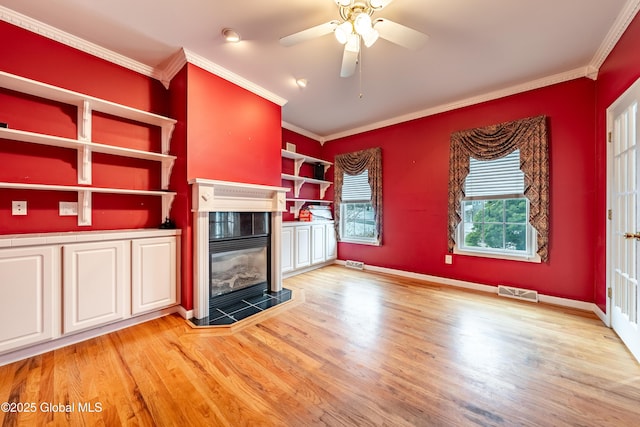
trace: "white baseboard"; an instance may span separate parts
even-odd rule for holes
[[[183,318],[187,320],[188,320],[194,317],[193,312],[193,310],[186,310],[183,306],[179,305],[177,309],[177,313]]]
[[[52,340],[20,349],[0,355],[0,366],[15,362],[23,359],[35,356],[73,344],[77,343],[139,324],[174,313],[179,312],[179,306],[174,306],[148,313],[110,324]]]
[[[364,269],[368,271],[390,274],[413,279],[422,280],[438,284],[496,294],[498,290],[497,286],[483,284],[418,273],[365,264]],[[544,303],[582,310],[592,312],[598,316],[607,326],[607,316],[596,304],[587,302],[551,296],[539,294],[539,301]],[[336,264],[345,265],[345,261],[337,259]]]

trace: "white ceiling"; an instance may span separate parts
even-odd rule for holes
[[[638,0],[396,0],[373,16],[387,18],[428,34],[430,39],[422,49],[413,52],[382,39],[362,53],[362,69],[350,78],[339,78],[343,48],[331,34],[289,48],[277,43],[280,37],[338,18],[335,0],[0,0],[0,5],[154,68],[162,68],[181,47],[289,101],[283,106],[283,121],[322,139],[327,139],[444,109],[513,90],[586,75],[601,65],[605,55],[638,8]],[[237,44],[226,44],[220,34],[223,27],[231,27],[241,34],[243,41]],[[308,87],[300,90],[294,83],[295,78],[307,78]]]

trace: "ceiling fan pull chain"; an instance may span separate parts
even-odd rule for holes
[[[358,54],[358,58],[359,86],[359,99],[362,99],[364,95],[363,93],[362,86],[362,50],[361,48]]]

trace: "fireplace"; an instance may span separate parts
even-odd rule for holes
[[[281,240],[282,212],[285,208],[285,195],[288,188],[199,179],[190,180],[192,187],[192,209],[194,213],[194,302],[193,319],[195,324],[227,324],[253,312],[258,312],[291,298],[291,292],[282,288],[281,259]]]
[[[237,299],[246,298],[254,295],[263,293],[269,289],[270,271],[271,266],[270,233],[270,216],[268,212],[257,213],[249,212],[210,212],[209,217],[209,256],[210,262],[209,275],[210,279],[209,286],[210,308],[223,307]]]

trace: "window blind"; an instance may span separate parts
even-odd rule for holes
[[[520,194],[524,194],[524,174],[520,169],[520,150],[516,150],[506,156],[495,160],[485,161],[470,158],[470,171],[465,181],[465,197],[476,197],[499,196]]]
[[[357,175],[351,175],[344,173],[342,191],[342,201],[371,201],[371,189],[368,180],[368,170],[365,171]]]

